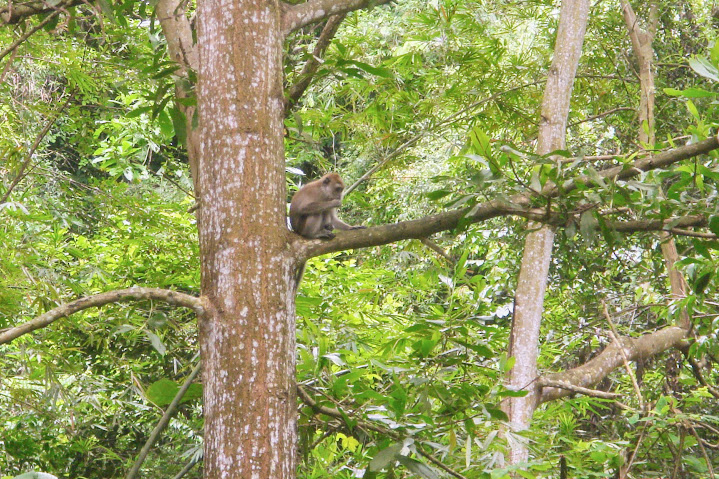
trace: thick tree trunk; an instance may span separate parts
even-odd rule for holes
[[[198,164],[199,202],[199,234],[201,253],[202,293],[208,313],[200,325],[200,346],[204,367],[205,449],[204,472],[205,478],[282,478],[295,477],[296,416],[294,299],[291,284],[292,260],[287,246],[286,205],[282,126],[283,113],[281,12],[279,3],[256,0],[236,0],[232,2],[205,0],[199,2],[198,43],[199,47],[198,102],[200,113],[200,155]]]
[[[505,407],[512,430],[520,431],[528,428],[534,411],[538,403],[538,385],[534,380],[537,375],[537,360],[540,325],[554,233],[551,228],[530,222],[529,229],[540,228],[527,235],[515,299],[514,313],[508,354],[515,357],[515,364],[510,373],[508,387],[518,390],[528,390],[528,396],[508,399]],[[566,127],[572,88],[585,34],[589,8],[589,0],[563,0],[562,5],[553,62],[548,74],[542,108],[537,153],[542,155],[565,147]],[[528,452],[524,443],[511,442],[508,460],[511,465],[527,461]],[[547,185],[548,192],[552,185]]]

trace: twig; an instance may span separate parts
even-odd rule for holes
[[[112,291],[78,299],[55,308],[23,324],[0,331],[0,344],[8,343],[18,337],[36,330],[46,327],[55,321],[80,311],[94,307],[98,307],[108,304],[130,299],[135,300],[161,300],[173,305],[185,307],[192,309],[199,315],[204,314],[204,308],[200,299],[196,297],[167,289],[134,287],[128,289]]]
[[[569,124],[568,127],[569,128],[576,126],[582,123],[592,121],[615,113],[621,111],[634,111],[634,109],[630,107],[619,107],[586,118],[581,120],[576,121]]]
[[[691,423],[687,423],[690,430],[697,440],[699,446],[707,465],[707,468],[712,479],[716,479],[710,459],[707,453],[702,440]]]
[[[324,54],[335,35],[339,27],[346,16],[346,13],[330,16],[324,26],[311,55],[303,67],[297,78],[297,82],[290,87],[287,91],[287,96],[285,104],[285,117],[305,92],[318,69],[320,65],[320,59]]]
[[[125,479],[134,479],[137,475],[150,450],[168,424],[170,420],[174,415],[183,397],[201,370],[201,361],[200,360],[187,378],[182,386],[177,393],[159,421],[151,433],[148,439],[138,455],[137,459],[127,474]]]
[[[622,397],[621,394],[602,391],[583,387],[574,385],[565,381],[553,380],[543,378],[538,381],[539,387],[554,387],[569,390],[589,396],[607,399],[616,399]],[[624,406],[628,409],[630,407]]]
[[[488,97],[473,103],[419,133],[414,136],[399,146],[395,150],[365,173],[349,187],[345,191],[345,196],[358,187],[361,183],[367,179],[397,156],[403,151],[416,143],[425,136],[431,132],[439,129],[465,113],[508,93],[544,82],[544,80],[522,84],[494,94]]]
[[[641,411],[645,411],[645,405],[636,377],[629,364],[628,358],[624,349],[624,346],[620,339],[614,324],[610,316],[605,302],[602,299],[601,303],[603,307],[603,312],[610,327],[610,334],[613,340],[618,344],[621,355],[623,359],[624,365],[629,375],[638,398]]]
[[[626,464],[627,465],[622,466],[622,472],[626,475],[628,474],[635,460],[640,446],[645,436],[646,432],[649,422],[645,422],[643,426],[639,437],[636,442],[634,449]]]
[[[4,83],[6,77],[8,73],[11,69],[13,65],[15,59],[18,53],[18,48],[12,51],[9,59],[5,64],[0,72],[0,84]]]
[[[709,384],[704,377],[702,373],[699,365],[694,358],[689,357],[688,350],[684,352],[685,356],[691,366],[692,372],[695,377],[700,383],[702,385],[707,388],[707,389],[715,398],[719,399],[719,390]]]
[[[191,459],[184,467],[173,479],[181,479],[186,474],[196,465],[198,461],[195,459]]]
[[[44,127],[36,137],[19,170],[15,177],[0,200],[0,204],[4,203],[8,198],[14,189],[24,177],[26,175],[25,171],[38,147],[47,134],[54,123],[67,106],[74,95],[74,90],[61,106],[46,123]]]
[[[701,232],[697,232],[689,230],[677,228],[672,228],[669,230],[672,234],[683,236],[694,237],[706,239],[714,239],[714,240],[719,238],[716,234],[710,233]]]
[[[305,391],[303,387],[298,385],[297,389],[298,395],[302,401],[314,410],[322,414],[337,418],[344,421],[345,415],[339,410],[320,405]],[[376,425],[372,423],[359,420],[355,426],[375,431],[390,437],[395,440],[402,440],[403,436],[396,432],[386,428]],[[466,477],[455,471],[437,459],[432,455],[417,447],[416,452],[449,474],[459,479],[466,479]],[[421,443],[415,439],[418,444],[422,444]]]
[[[421,238],[419,241],[424,245],[435,252],[444,259],[451,264],[455,265],[457,261],[442,248],[436,243],[428,238]]]
[[[0,61],[9,53],[13,51],[23,42],[40,29],[46,25],[57,16],[60,12],[60,10],[56,10],[39,23],[33,27],[29,29],[22,35],[0,53]]]

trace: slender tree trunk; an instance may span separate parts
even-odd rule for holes
[[[282,126],[283,110],[281,4],[262,0],[201,0],[199,4],[198,44],[199,50],[198,93],[200,140],[198,175],[200,197],[199,232],[201,255],[202,293],[209,315],[200,323],[200,346],[204,367],[205,448],[204,477],[213,479],[290,478],[295,476],[296,419],[294,298],[291,286],[292,259],[287,247],[286,208]]]
[[[527,236],[515,298],[513,322],[508,351],[510,355],[515,357],[515,364],[510,373],[508,384],[511,389],[526,390],[530,393],[523,398],[509,398],[505,407],[512,431],[520,431],[528,428],[539,398],[537,385],[533,382],[537,376],[537,361],[540,325],[554,233],[551,228],[530,222],[528,227],[534,230]],[[572,89],[585,34],[589,8],[589,0],[563,0],[562,5],[553,62],[549,71],[542,108],[537,153],[544,154],[565,147],[566,126]],[[528,452],[523,443],[510,442],[509,464],[517,464],[527,460]]]
[[[655,91],[653,68],[653,61],[654,53],[652,45],[658,22],[658,9],[655,1],[651,3],[647,30],[641,28],[635,13],[631,6],[626,0],[621,0],[622,11],[638,64],[638,74],[640,82],[640,104],[638,112],[640,126],[639,131],[639,141],[642,147],[652,146],[655,142],[655,119],[654,115]]]

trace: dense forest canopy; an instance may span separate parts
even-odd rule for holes
[[[634,2],[600,1],[592,3],[566,118],[566,147],[537,152],[546,115],[543,103],[556,60],[561,1],[399,0],[390,3],[347,0],[344,10],[297,27],[283,24],[281,133],[273,151],[284,145],[284,183],[276,188],[287,204],[298,187],[330,171],[340,172],[347,185],[341,216],[346,222],[369,227],[328,241],[298,243],[288,232],[287,248],[307,263],[296,296],[296,347],[287,354],[296,360],[296,440],[277,454],[296,455],[296,478],[372,478],[633,477],[714,478],[719,472],[719,365],[718,184],[719,7],[695,0]],[[197,224],[219,218],[197,178],[213,174],[198,138],[209,129],[210,82],[206,77],[207,51],[183,63],[173,52],[196,55],[176,46],[166,11],[178,12],[198,48],[211,34],[208,4],[128,1],[61,2],[0,4],[0,392],[0,479],[35,471],[61,478],[132,477],[134,463],[144,477],[202,477],[206,427],[199,367],[198,315],[208,314],[207,238]],[[545,287],[535,380],[518,388],[508,378],[520,355],[510,351],[513,321],[527,237],[545,227],[553,230]],[[513,429],[509,401],[524,397],[530,388],[540,388],[529,427]],[[120,291],[92,305],[52,313],[75,300]],[[301,18],[299,7],[323,2],[283,2],[284,19]],[[512,461],[512,449],[526,448],[527,460]],[[243,186],[238,192],[247,203],[255,192]],[[238,113],[239,132],[253,126]],[[264,244],[242,247],[258,257]],[[246,393],[262,402],[263,390]]]

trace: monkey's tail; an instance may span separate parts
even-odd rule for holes
[[[296,294],[305,271],[306,265],[306,261],[302,261],[298,266],[295,273],[294,280],[294,293]]]

